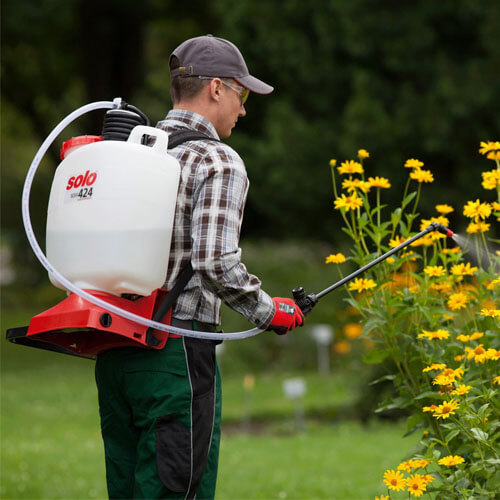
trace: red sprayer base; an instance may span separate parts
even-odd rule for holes
[[[130,346],[162,349],[167,341],[168,336],[178,337],[179,336],[154,329],[148,336],[148,327],[139,324],[111,313],[100,307],[92,304],[72,292],[68,297],[53,307],[32,318],[28,327],[13,328],[7,331],[7,339],[15,343],[91,358],[102,352],[112,348]],[[85,290],[96,297],[140,316],[151,319],[168,291],[158,288],[149,296],[131,300],[119,297],[103,292],[91,290]],[[171,310],[163,319],[162,323],[171,324]]]

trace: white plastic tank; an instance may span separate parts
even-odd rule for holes
[[[152,127],[138,126],[133,129],[127,142],[108,140],[69,149],[56,171],[49,198],[46,240],[47,258],[62,275],[82,289],[99,290],[118,295],[125,293],[148,295],[155,289],[162,286],[166,277],[180,172],[180,167],[176,159],[167,153],[168,135],[165,131]],[[152,146],[141,145],[143,135],[157,138]],[[49,274],[51,282],[59,288],[63,287]]]

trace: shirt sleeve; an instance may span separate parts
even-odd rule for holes
[[[243,161],[232,150],[230,155],[224,146],[218,146],[211,155],[207,155],[197,169],[191,229],[192,247],[191,261],[194,270],[199,273],[205,285],[227,305],[244,316],[252,323],[260,328],[267,329],[274,314],[274,304],[270,296],[261,289],[261,282],[256,276],[250,275],[241,260],[241,250],[239,246],[239,240],[244,208],[248,191],[249,183]]]

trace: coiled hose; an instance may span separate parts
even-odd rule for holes
[[[34,233],[31,222],[29,210],[29,204],[31,188],[36,171],[46,152],[58,135],[73,121],[84,114],[99,109],[116,109],[123,103],[119,97],[113,101],[100,101],[88,104],[79,108],[71,113],[60,122],[47,137],[38,150],[29,168],[24,184],[22,196],[22,210],[23,222],[28,240],[36,256],[46,270],[54,276],[56,280],[67,289],[87,301],[119,316],[151,328],[190,337],[214,340],[231,340],[247,338],[261,333],[263,330],[256,328],[240,332],[224,333],[203,332],[188,330],[156,322],[122,309],[92,295],[76,286],[59,273],[51,264],[40,247]]]

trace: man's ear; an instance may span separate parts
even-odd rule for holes
[[[214,78],[214,79],[210,81],[209,87],[210,95],[211,98],[219,102],[222,91],[222,82],[220,78]]]

